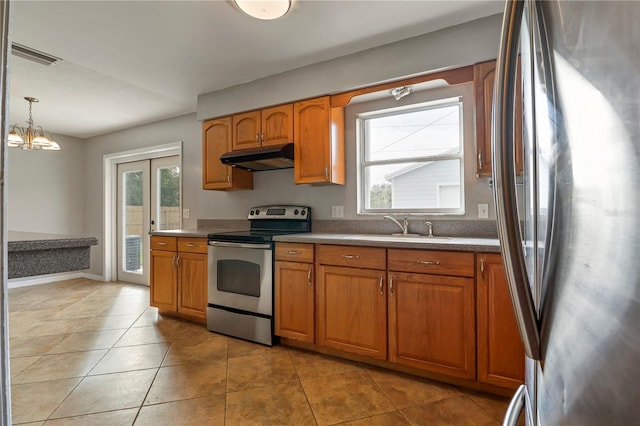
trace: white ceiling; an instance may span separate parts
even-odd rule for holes
[[[261,21],[250,18],[239,11],[231,1],[54,1],[18,1],[13,2],[13,41],[61,58],[63,62],[50,66],[43,66],[12,55],[10,65],[10,123],[22,123],[27,119],[28,104],[22,97],[31,96],[41,99],[33,108],[34,122],[55,133],[83,138],[193,112],[199,95],[314,63],[400,40],[500,12],[504,2],[495,0],[449,1],[420,0],[406,1],[296,0],[289,14],[277,21]]]

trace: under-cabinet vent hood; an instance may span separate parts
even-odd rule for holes
[[[223,164],[241,168],[252,171],[261,171],[278,169],[293,168],[294,150],[294,143],[288,143],[283,145],[275,145],[269,147],[246,149],[228,152],[221,155],[220,160]]]

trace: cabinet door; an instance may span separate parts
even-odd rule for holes
[[[434,372],[467,379],[475,379],[475,324],[474,279],[468,278],[389,272],[389,355],[390,361]]]
[[[330,96],[320,98],[294,103],[294,141],[295,147],[294,170],[295,184],[345,184],[344,147],[344,108],[330,108]]]
[[[181,313],[205,319],[206,317],[207,295],[207,266],[207,254],[184,253],[180,252],[178,262],[179,277],[178,284],[178,302],[177,311]]]
[[[261,110],[261,141],[262,146],[278,145],[293,142],[293,104],[287,104]]]
[[[524,382],[524,349],[517,326],[512,306],[504,268],[500,254],[478,254],[477,275],[478,279],[477,292],[478,364],[478,381],[504,387],[515,389]]]
[[[219,159],[222,154],[231,151],[232,142],[232,122],[231,117],[224,118],[206,121],[203,124],[203,189],[223,190],[242,189],[253,189],[253,174],[248,171],[227,166],[222,164]]]
[[[177,253],[172,251],[168,251],[152,250],[150,258],[150,305],[163,309],[173,311],[177,311],[177,270],[175,266]]]
[[[474,65],[474,77],[476,112],[476,168],[478,177],[488,177],[492,176],[492,148],[491,144],[493,97],[495,82],[495,73],[496,61],[492,60]],[[516,139],[515,145],[516,155],[516,170],[520,175],[523,169],[522,134],[522,114],[521,110],[522,104],[521,86],[518,84],[516,90],[516,101],[515,126],[514,131]],[[519,82],[520,71],[518,71],[518,76],[517,81]]]
[[[275,331],[276,335],[306,342],[314,343],[314,318],[315,312],[314,305],[313,264],[278,261],[275,264]]]
[[[382,360],[386,359],[387,345],[387,316],[385,282],[386,276],[385,271],[318,265],[317,284],[318,315],[317,320],[318,327],[317,345],[368,356]]]
[[[245,113],[233,115],[233,137],[232,150],[239,150],[251,148],[256,148],[260,146],[260,137],[261,115],[259,110]]]

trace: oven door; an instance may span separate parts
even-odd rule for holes
[[[208,301],[209,305],[240,310],[250,313],[254,313],[271,316],[273,309],[273,278],[272,263],[273,253],[271,244],[257,243],[241,243],[209,241],[208,254]]]

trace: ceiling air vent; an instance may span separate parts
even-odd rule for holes
[[[12,44],[12,48],[11,52],[12,54],[25,59],[44,65],[51,65],[57,62],[62,60],[62,59],[37,50],[31,48],[14,42]]]

